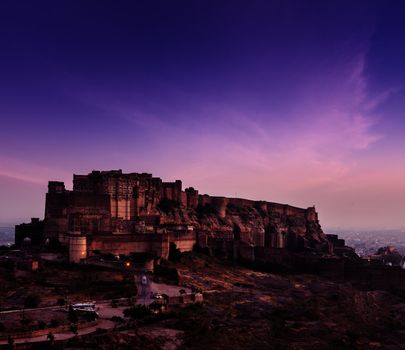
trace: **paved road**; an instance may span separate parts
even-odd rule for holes
[[[138,291],[137,300],[137,304],[141,304],[148,305],[156,299],[151,298],[151,293],[165,294],[171,297],[180,295],[180,290],[185,290],[187,294],[191,293],[191,289],[185,287],[179,286],[170,285],[162,283],[156,283],[152,281],[150,277],[145,274],[140,274],[134,277],[137,279],[135,279]]]
[[[115,323],[109,320],[113,316],[123,317],[123,310],[128,307],[111,307],[112,300],[118,300],[116,299],[112,299],[110,300],[101,300],[95,302],[97,306],[99,315],[100,316],[98,324],[94,326],[80,329],[78,331],[78,335],[86,335],[95,332],[98,328],[105,329],[114,329]],[[181,289],[183,289],[188,293],[192,292],[187,288],[163,284],[158,284],[151,281],[150,282],[149,292],[166,294],[170,296],[178,296]],[[14,339],[16,344],[47,341],[47,335],[35,337],[29,338]],[[68,332],[54,333],[55,340],[66,340],[74,337],[75,335],[69,331]],[[43,310],[57,310],[61,309],[61,306],[50,306],[46,307],[31,309],[25,309],[24,312]],[[144,298],[146,299],[138,300],[138,304],[149,304],[154,300],[150,298],[150,293]],[[14,310],[1,311],[0,314],[21,313],[22,309]],[[0,345],[7,344],[7,340],[0,340]]]
[[[94,326],[78,329],[78,335],[84,335],[89,334],[94,332],[98,329],[106,329],[106,330],[114,328],[115,324],[111,321],[109,319],[114,316],[123,316],[123,311],[126,307],[119,307],[115,308],[111,307],[111,301],[103,301],[102,303],[96,304],[98,308],[98,312],[100,316],[98,324]],[[42,336],[27,338],[15,339],[16,344],[20,343],[24,343],[41,342],[47,340],[47,335]],[[76,335],[69,331],[63,331],[65,332],[55,333],[54,332],[55,340],[66,340],[74,337]],[[44,308],[38,308],[32,310],[48,310],[52,308],[46,307]],[[0,345],[7,344],[7,340],[0,340]],[[10,310],[5,313],[16,312],[21,312],[21,310]],[[60,309],[59,305],[58,307],[55,309]]]
[[[59,306],[53,305],[55,306],[49,306],[34,308],[17,309],[1,311],[0,310],[0,314],[6,314],[17,313],[34,311],[47,310],[58,310],[67,309],[67,306]],[[106,304],[110,304],[114,300],[119,300],[119,298],[116,298],[112,299],[105,299],[96,301],[92,300],[88,302],[95,303],[97,307],[98,306]]]
[[[49,306],[47,307],[35,308],[17,309],[2,311],[0,311],[0,314],[6,314],[24,312],[34,311],[43,310],[57,310],[63,308],[60,306]]]
[[[89,334],[95,332],[98,328],[105,329],[110,329],[114,328],[114,322],[107,320],[103,319],[98,322],[98,324],[94,326],[81,329],[78,330],[78,335],[84,335]],[[14,339],[16,344],[27,343],[40,342],[47,341],[47,335],[30,338]],[[70,331],[66,331],[68,332],[54,333],[55,340],[66,340],[74,337],[75,335]],[[0,345],[7,344],[7,340],[0,340]]]

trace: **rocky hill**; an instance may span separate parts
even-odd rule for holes
[[[211,197],[204,195],[196,208],[187,208],[174,201],[162,201],[158,207],[161,224],[185,224],[193,226],[198,235],[198,244],[203,247],[219,248],[220,245],[226,246],[227,242],[239,242],[243,245],[272,248],[284,248],[294,251],[310,250],[328,252],[330,248],[327,238],[321,227],[314,207],[303,209],[286,205],[261,201],[253,201],[242,199],[219,197]]]

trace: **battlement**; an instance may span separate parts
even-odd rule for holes
[[[48,186],[48,193],[64,193],[65,191],[65,186],[64,182],[53,181],[49,181]]]
[[[99,171],[95,170],[86,175],[73,174],[73,190],[66,190],[63,182],[50,181],[46,198],[44,238],[57,239],[69,232],[77,231],[87,238],[92,239],[93,245],[102,244],[107,251],[113,242],[121,241],[122,246],[114,246],[116,251],[128,249],[148,250],[152,247],[147,241],[160,236],[148,236],[159,234],[168,235],[170,242],[175,244],[182,250],[190,250],[197,241],[223,251],[225,242],[244,242],[240,245],[280,248],[308,246],[310,241],[317,244],[326,240],[318,222],[317,212],[314,207],[300,208],[284,204],[238,198],[231,198],[201,194],[191,186],[183,191],[181,179],[166,183],[148,173],[124,173],[120,170]],[[155,242],[154,250],[159,251],[159,242]],[[143,241],[146,245],[131,243],[139,240]]]

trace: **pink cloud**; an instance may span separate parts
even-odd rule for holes
[[[4,176],[13,179],[39,185],[46,185],[49,180],[54,179],[61,179],[61,181],[66,181],[66,179],[71,179],[71,172],[63,170],[50,167],[46,165],[41,165],[37,164],[27,161],[0,155],[0,162],[1,166],[0,171],[0,176]]]

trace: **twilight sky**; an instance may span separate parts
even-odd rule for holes
[[[0,7],[0,223],[14,223],[35,216],[43,217],[47,180],[62,180],[71,188],[72,173],[87,173],[94,169],[149,172],[166,180],[182,179],[185,186],[194,186],[202,193],[268,200],[306,207],[316,204],[323,227],[364,228],[405,227],[405,26],[405,1],[299,1],[174,0],[112,1],[32,1],[4,0]]]

